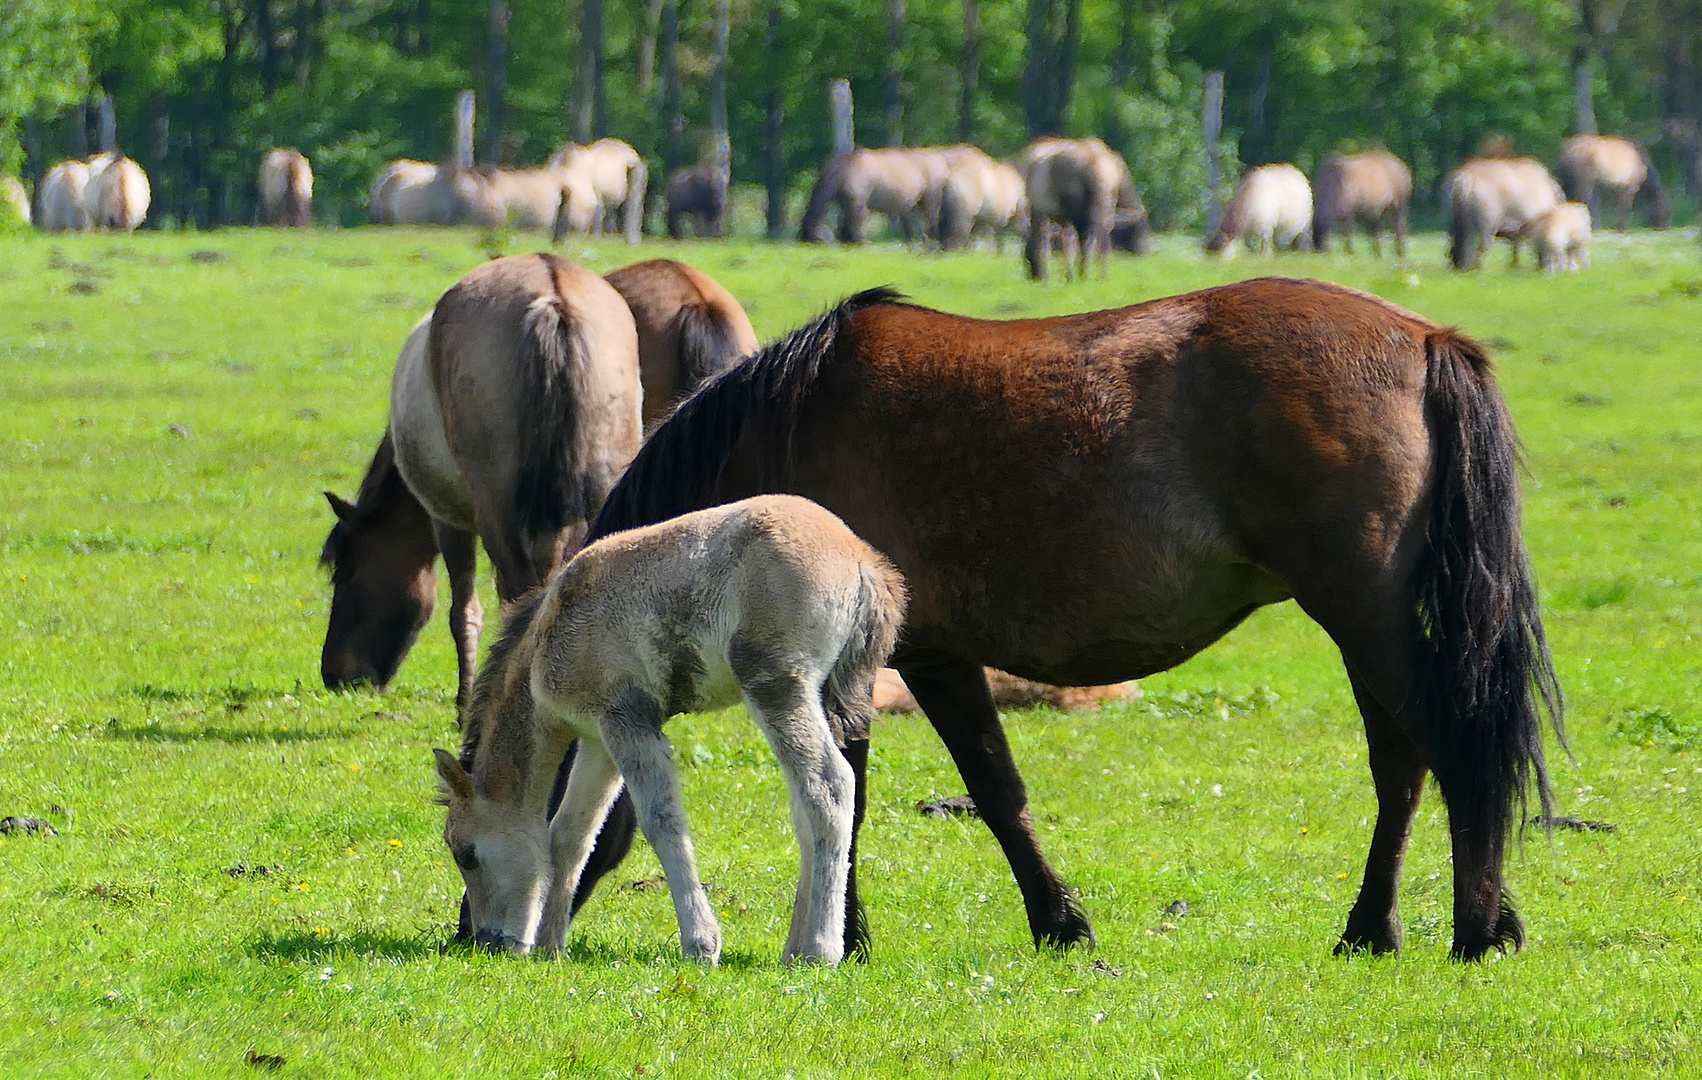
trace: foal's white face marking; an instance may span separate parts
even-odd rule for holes
[[[529,952],[536,941],[551,873],[548,826],[541,814],[525,812],[519,801],[497,802],[476,791],[474,783],[452,754],[440,749],[433,751],[448,793],[448,813],[443,836],[465,884],[477,944],[493,949],[506,949],[520,956]]]

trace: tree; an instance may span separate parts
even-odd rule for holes
[[[1074,89],[1076,56],[1080,45],[1081,21],[1081,0],[1028,0],[1023,85],[1024,113],[1030,137],[1062,133]]]
[[[904,40],[905,0],[887,0],[887,39],[886,64],[883,81],[883,110],[885,143],[891,147],[903,144],[902,53]]]
[[[974,140],[974,111],[979,79],[979,0],[963,0],[963,41],[959,63],[960,96],[959,100],[957,138],[961,142],[968,143]]]

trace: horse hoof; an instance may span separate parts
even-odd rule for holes
[[[1062,951],[1080,946],[1091,950],[1095,945],[1096,940],[1090,921],[1074,899],[1068,901],[1064,911],[1058,913],[1044,926],[1031,923],[1031,928],[1037,949],[1047,947]]]

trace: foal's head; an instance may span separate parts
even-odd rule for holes
[[[440,748],[433,751],[441,786],[440,801],[448,810],[443,836],[465,883],[476,943],[490,949],[505,948],[524,955],[536,941],[552,870],[549,827],[543,804],[548,791],[530,791],[535,756],[546,752],[538,737],[530,684],[531,664],[526,632],[546,590],[537,589],[511,604],[501,636],[492,646],[476,678],[463,723],[463,744],[460,758]]]
[[[337,519],[325,541],[319,561],[331,571],[333,593],[321,664],[323,684],[329,689],[340,689],[364,682],[382,689],[391,680],[423,627],[429,622],[435,605],[437,544],[430,519],[391,467],[393,482],[364,487],[357,503],[352,504],[327,491],[326,496]]]

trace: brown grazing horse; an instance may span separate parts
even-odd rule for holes
[[[692,220],[694,235],[699,238],[718,238],[726,235],[726,210],[728,191],[728,175],[711,160],[693,166],[677,168],[668,178],[665,201],[665,216],[668,235],[674,239],[684,239],[684,221],[688,216]]]
[[[1330,231],[1340,226],[1345,251],[1351,256],[1353,226],[1363,224],[1369,233],[1375,255],[1381,257],[1380,232],[1386,221],[1394,234],[1397,256],[1405,258],[1408,212],[1412,191],[1411,171],[1399,158],[1385,150],[1373,150],[1350,155],[1331,154],[1314,176],[1313,247],[1319,251],[1327,250]]]
[[[1546,811],[1551,800],[1542,744],[1542,710],[1560,731],[1559,700],[1520,530],[1515,435],[1483,349],[1468,338],[1374,297],[1328,283],[1262,278],[1106,312],[1013,322],[974,320],[909,305],[883,289],[861,294],[710,381],[649,438],[594,522],[593,539],[762,491],[800,494],[830,509],[897,566],[911,587],[910,611],[893,661],[941,736],[1016,875],[1036,944],[1091,942],[1090,922],[1042,852],[982,664],[1055,685],[1103,684],[1168,669],[1207,647],[1261,606],[1293,597],[1339,645],[1365,725],[1379,810],[1362,885],[1337,951],[1396,951],[1403,937],[1396,904],[1400,868],[1427,771],[1437,776],[1449,814],[1454,864],[1454,956],[1473,959],[1524,939],[1501,873],[1506,840],[1533,783]],[[868,744],[849,740],[844,750],[861,780]],[[616,848],[624,837],[611,824],[601,840]]]
[[[759,346],[749,318],[736,299],[710,275],[671,259],[653,259],[631,264],[608,273],[605,278],[628,303],[637,326],[645,429],[649,430],[671,413],[675,406],[708,378]]]

